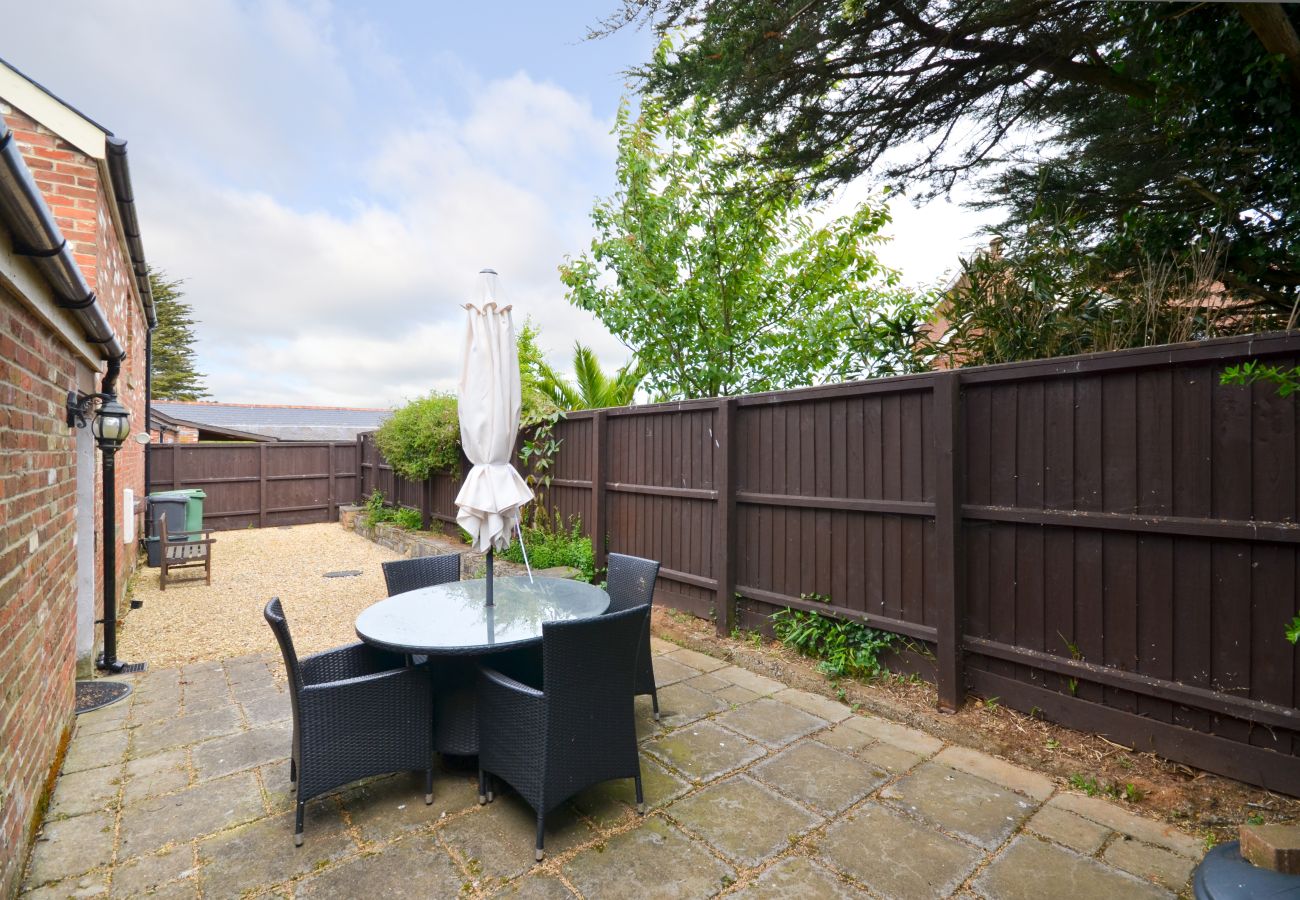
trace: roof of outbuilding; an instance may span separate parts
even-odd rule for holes
[[[171,417],[201,424],[224,425],[234,427],[247,426],[256,431],[255,425],[290,426],[319,426],[332,425],[376,427],[392,413],[389,409],[311,406],[288,406],[249,404],[234,404],[199,401],[172,401],[154,400],[153,407]]]
[[[152,405],[154,411],[169,419],[201,427],[263,436],[279,440],[351,440],[358,433],[375,429],[392,413],[388,409],[218,403],[202,401],[154,401]]]

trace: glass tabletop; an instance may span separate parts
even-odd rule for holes
[[[356,618],[356,635],[371,645],[403,653],[430,654],[483,652],[541,638],[543,623],[593,617],[605,612],[610,603],[606,592],[590,584],[569,580],[543,577],[510,576],[494,578],[494,606],[486,605],[486,581],[481,579],[453,582],[398,594],[370,606]]]

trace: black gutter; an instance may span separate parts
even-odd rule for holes
[[[147,432],[152,413],[152,332],[158,323],[141,237],[127,158],[126,141],[108,134],[106,140],[108,171],[125,237],[136,285],[145,310],[147,323],[145,361],[145,426]],[[150,489],[152,468],[150,455],[146,449],[144,463],[144,489],[146,496]]]
[[[140,233],[127,158],[126,141],[108,134],[106,140],[108,169],[126,239],[128,251],[139,294],[145,308],[147,323],[151,329],[157,325],[157,320]]]
[[[57,305],[72,312],[88,341],[99,346],[106,359],[119,361],[105,376],[104,393],[114,393],[117,371],[126,352],[93,291],[89,287],[64,237],[20,153],[6,120],[0,114],[0,217],[14,234],[14,253],[29,257],[54,289]]]

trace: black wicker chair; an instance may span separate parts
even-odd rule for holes
[[[651,604],[660,563],[652,560],[611,552],[608,557],[607,586],[610,602],[607,614],[619,612],[634,607]],[[649,639],[648,627],[639,648],[634,693],[638,695],[649,694],[652,699],[654,717],[657,721],[660,716]]]
[[[385,562],[381,564],[389,596],[426,587],[460,580],[460,554],[448,554],[446,555],[421,557]]]
[[[267,604],[263,613],[279,644],[288,672],[293,719],[293,736],[290,777],[296,789],[295,845],[301,847],[305,802],[333,789],[368,776],[406,770],[423,770],[426,777],[426,803],[432,803],[433,756],[432,751],[432,686],[427,667],[404,668],[402,656],[357,643],[298,659],[281,604],[277,597]]]
[[[616,778],[634,778],[638,811],[645,812],[631,693],[636,667],[636,652],[649,626],[649,605],[595,618],[543,624],[543,673],[540,687],[524,684],[492,668],[480,668],[479,717],[480,745],[479,761],[480,803],[492,800],[487,781],[496,776],[510,784],[537,811],[536,860],[543,859],[545,815],[588,786]]]

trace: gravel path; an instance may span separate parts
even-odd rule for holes
[[[159,570],[139,565],[129,594],[144,603],[143,608],[126,612],[125,623],[119,634],[119,658],[131,661],[147,661],[151,668],[163,668],[200,660],[213,660],[255,653],[279,654],[274,638],[261,613],[269,598],[281,597],[300,656],[357,640],[353,627],[357,613],[386,595],[380,564],[399,555],[333,523],[289,527],[216,532],[210,588],[203,583],[201,567],[176,573],[178,578],[195,578],[193,584],[171,580],[165,593],[159,589]],[[325,571],[360,570],[361,576],[325,579]]]

